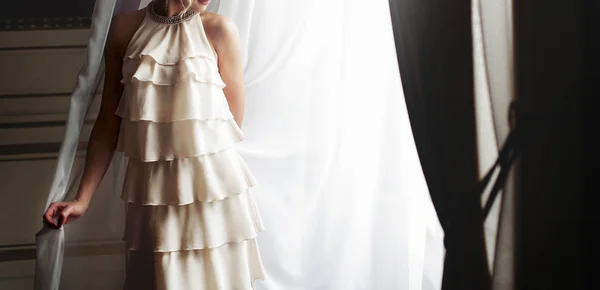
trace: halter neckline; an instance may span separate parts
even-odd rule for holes
[[[200,13],[196,11],[188,11],[182,14],[183,15],[167,16],[161,15],[157,13],[154,6],[157,1],[151,1],[147,7],[147,11],[150,17],[155,21],[162,24],[178,24],[188,20]]]

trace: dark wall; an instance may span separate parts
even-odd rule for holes
[[[95,0],[4,0],[2,4],[2,9],[0,9],[0,30],[46,29],[76,28],[81,27],[89,27],[90,23],[89,20],[93,10]]]

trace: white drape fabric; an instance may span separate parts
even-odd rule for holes
[[[260,289],[437,289],[441,280],[442,236],[421,170],[407,115],[397,64],[388,2],[380,0],[371,2],[342,0],[318,1],[221,1],[219,13],[233,18],[239,26],[246,49],[245,77],[247,98],[247,111],[243,129],[247,139],[238,147],[259,182],[255,191],[266,228],[259,241],[268,276],[264,283],[259,283]]]
[[[275,0],[214,0],[210,7],[237,22],[243,47],[247,107],[243,128],[245,140],[236,147],[259,182],[253,190],[266,230],[258,240],[266,271],[266,281],[257,283],[257,289],[305,290],[310,289],[440,289],[443,260],[443,233],[436,216],[421,169],[408,118],[396,58],[388,1],[328,0],[287,1]],[[60,276],[60,259],[63,240],[58,246],[38,238],[38,245],[53,255],[41,255],[38,260],[36,289],[59,289],[45,282],[57,283]],[[105,1],[97,1],[93,27],[109,22],[112,11]],[[63,183],[69,179],[70,162],[59,163],[56,179]],[[68,130],[63,149],[79,137],[80,126]],[[94,32],[90,41],[90,52],[100,50],[99,33]],[[62,150],[59,159],[73,160],[74,150]],[[48,202],[63,199],[65,194],[54,194],[58,187],[54,185]],[[71,107],[72,115],[86,107],[87,101]],[[136,6],[125,0],[116,7],[146,6],[147,0]],[[75,114],[68,121],[78,124],[83,121]],[[116,215],[113,222],[123,222],[123,217]],[[63,235],[62,230],[43,231]],[[88,83],[92,83],[92,76],[84,76]],[[89,218],[104,218],[97,213]]]

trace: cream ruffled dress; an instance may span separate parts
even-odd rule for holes
[[[243,139],[242,132],[234,120],[223,92],[225,85],[220,77],[216,56],[210,46],[199,14],[191,12],[181,17],[166,17],[155,14],[151,3],[146,10],[146,15],[126,50],[123,67],[124,92],[116,114],[123,118],[117,148],[129,158],[123,189],[123,198],[127,203],[126,227],[124,237],[128,250],[126,290],[160,289],[165,290],[219,290],[252,289],[253,280],[264,279],[264,272],[256,240],[263,227],[255,201],[249,190],[256,181],[235,149],[235,144]]]

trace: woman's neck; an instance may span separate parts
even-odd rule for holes
[[[205,11],[206,7],[195,0],[154,0],[154,9],[157,14],[165,16],[170,16],[168,17],[175,16],[181,14],[185,10],[186,6],[183,5],[189,5],[189,7],[186,11],[194,11],[200,13]]]

